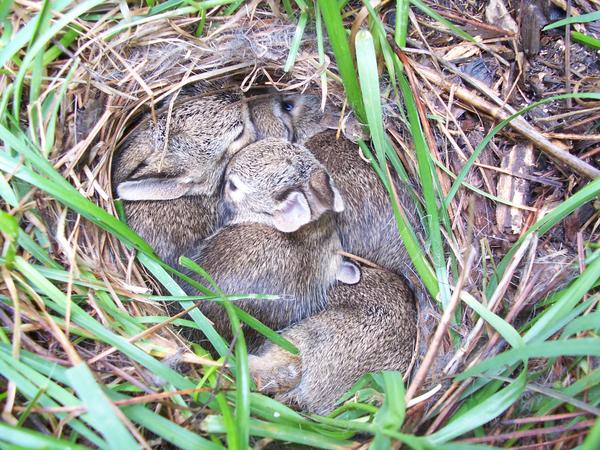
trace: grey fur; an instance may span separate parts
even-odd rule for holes
[[[336,139],[336,132],[327,128],[336,128],[335,113],[328,109],[324,114],[320,109],[319,98],[313,95],[296,94],[289,96],[273,96],[249,103],[250,113],[253,119],[259,137],[273,136],[303,143],[323,165],[331,175],[347,207],[336,219],[338,229],[344,250],[372,261],[376,264],[400,274],[405,274],[411,270],[410,260],[399,234],[391,205],[386,190],[377,175],[367,162],[360,158],[359,147],[348,139],[342,138]],[[394,181],[400,202],[403,206],[409,223],[419,229],[412,201],[405,184],[394,176]],[[282,111],[282,104],[287,101],[293,103],[294,107],[291,112]]]
[[[281,335],[293,343],[300,349],[300,354],[296,356],[269,342],[264,344],[256,354],[250,357],[250,371],[258,386],[263,392],[275,394],[279,400],[296,406],[303,410],[320,414],[327,414],[334,408],[337,400],[365,373],[384,370],[406,371],[411,361],[415,345],[417,315],[413,295],[401,278],[387,271],[369,268],[363,270],[361,281],[356,285],[337,285],[329,291],[329,303],[325,310],[284,330]]]
[[[244,97],[237,92],[224,92],[218,94],[196,97],[182,98],[173,109],[168,130],[168,142],[165,147],[167,132],[167,111],[162,111],[156,124],[149,119],[143,121],[124,142],[113,165],[113,183],[118,193],[123,192],[129,199],[133,192],[139,194],[140,201],[124,201],[125,210],[130,226],[152,246],[160,257],[173,264],[181,254],[189,255],[198,242],[216,229],[216,206],[221,178],[229,158],[239,149],[255,139],[255,132],[250,120]],[[144,189],[136,191],[136,184]]]
[[[260,223],[276,227],[274,219],[282,202],[292,192],[298,192],[304,197],[310,209],[308,221],[316,221],[325,211],[332,210],[338,213],[344,209],[343,200],[326,169],[305,147],[279,139],[269,138],[257,142],[248,146],[232,158],[225,171],[223,193],[221,203],[221,224],[250,223]]]
[[[336,139],[335,131],[325,131],[311,138],[305,145],[328,170],[345,201],[346,208],[336,219],[338,229],[344,250],[369,260],[382,267],[400,274],[406,274],[410,269],[410,260],[400,236],[387,192],[381,181],[370,165],[360,158],[359,146],[344,138]],[[400,203],[404,208],[408,222],[419,230],[412,199],[405,183],[394,177],[395,184]]]
[[[278,301],[249,299],[236,304],[270,327],[279,330],[320,311],[326,306],[326,291],[333,285],[346,264],[338,253],[341,247],[332,216],[335,205],[335,197],[332,192],[335,188],[323,168],[305,148],[282,140],[268,139],[250,145],[237,153],[226,170],[225,183],[233,177],[244,185],[245,197],[234,201],[225,194],[221,211],[227,211],[222,228],[205,240],[194,258],[214,279],[221,289],[227,294],[270,294],[279,296]],[[271,219],[278,206],[290,192],[297,192],[308,197],[318,197],[319,201],[309,200],[311,211],[318,203],[318,215],[309,223],[290,233],[283,233],[274,228]],[[215,324],[216,329],[225,336],[231,337],[227,318],[221,306],[207,301],[200,308]],[[313,174],[325,174],[324,183],[312,184]],[[252,333],[249,338],[251,348],[258,341]]]
[[[273,137],[285,139],[291,142],[301,144],[317,133],[332,128],[336,128],[340,117],[338,112],[329,105],[321,112],[321,100],[318,96],[307,94],[274,94],[250,99],[249,104],[251,118],[256,128],[258,139]],[[286,110],[291,106],[290,111]]]

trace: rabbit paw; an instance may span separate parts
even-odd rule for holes
[[[300,356],[276,349],[277,350],[267,352],[261,356],[249,355],[249,366],[250,374],[254,380],[258,390],[267,393],[275,394],[287,392],[298,385],[302,377],[302,368]]]

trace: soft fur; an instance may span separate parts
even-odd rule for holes
[[[411,361],[415,345],[417,316],[413,294],[400,277],[387,271],[376,269],[363,269],[360,283],[352,286],[340,284],[330,290],[328,305],[325,310],[283,331],[281,335],[296,345],[300,351],[300,355],[294,355],[269,342],[263,345],[256,355],[250,357],[250,371],[258,386],[263,392],[274,393],[279,400],[296,406],[303,410],[320,414],[327,414],[334,408],[337,400],[365,373],[384,370],[406,371]]]
[[[410,262],[397,228],[396,222],[387,192],[377,175],[370,165],[361,158],[359,147],[347,138],[336,138],[336,131],[327,128],[336,128],[337,124],[335,117],[340,117],[330,110],[321,111],[318,97],[311,95],[295,95],[287,96],[272,96],[249,103],[250,113],[256,127],[258,137],[276,137],[303,143],[323,165],[334,180],[345,203],[345,209],[337,218],[337,225],[344,250],[364,258],[399,274],[404,274],[411,270]],[[408,221],[419,230],[419,225],[416,220],[414,204],[408,193],[408,186],[394,175],[395,187]],[[284,110],[284,106],[289,103],[293,106],[290,112]]]
[[[305,94],[286,94],[280,95],[274,95],[262,96],[250,101],[249,105],[251,118],[255,125],[258,139],[270,137],[282,138],[294,143],[302,144],[314,134],[332,128],[336,128],[339,120],[339,114],[328,105],[323,112],[320,108],[321,101],[318,96]]]
[[[293,233],[284,233],[263,224],[242,224],[226,226],[205,241],[195,259],[214,279],[220,288],[227,294],[270,294],[279,296],[276,300],[250,299],[236,302],[236,304],[271,328],[278,330],[297,322],[322,310],[326,306],[326,290],[335,283],[343,259],[337,253],[341,246],[331,218],[325,216]],[[212,320],[218,332],[229,340],[232,336],[229,321],[221,305],[211,302],[203,302],[200,308],[205,315]],[[260,337],[248,329],[246,337],[252,350],[259,341]]]
[[[163,110],[155,124],[148,117],[130,135],[120,149],[113,167],[113,183],[117,190],[135,195],[135,184],[143,179],[153,186],[138,194],[144,198],[137,201],[125,201],[125,210],[130,226],[152,246],[160,257],[171,263],[175,263],[180,255],[189,255],[200,241],[216,229],[216,207],[221,177],[229,159],[236,151],[255,139],[255,133],[249,118],[246,104],[242,95],[234,92],[224,92],[213,95],[184,98],[174,107],[167,132],[167,111]],[[168,194],[176,185],[189,187],[188,193],[178,197]],[[154,200],[168,197],[170,200]],[[165,147],[167,133],[168,141]]]
[[[335,186],[322,166],[306,148],[278,139],[267,139],[248,146],[237,153],[227,168],[224,180],[223,204],[220,208],[222,228],[204,242],[194,258],[215,280],[221,289],[227,294],[272,294],[280,297],[276,300],[250,299],[236,303],[276,331],[290,325],[325,308],[327,290],[338,279],[346,278],[348,266],[355,270],[357,282],[359,277],[358,269],[350,263],[344,262],[339,254],[341,246],[332,215],[343,204]],[[279,214],[286,216],[286,210],[281,206],[298,197],[306,199],[303,207],[308,208],[308,214],[294,232],[287,233],[276,229],[280,222],[274,219]],[[221,306],[206,301],[200,308],[215,324],[218,331],[226,336],[231,337],[227,318]],[[281,221],[295,222],[299,218],[293,215]],[[251,335],[249,339],[252,345],[256,336]],[[228,185],[234,179],[235,186]]]
[[[400,274],[406,274],[410,269],[410,260],[400,236],[387,192],[381,181],[371,166],[360,157],[359,146],[344,138],[336,139],[335,131],[325,131],[309,139],[305,145],[328,170],[345,201],[346,208],[337,218],[337,227],[344,250],[369,260],[382,267]],[[415,216],[413,202],[408,192],[408,185],[394,177],[397,193],[409,223],[419,229]]]

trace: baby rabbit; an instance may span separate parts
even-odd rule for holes
[[[344,250],[367,259],[381,266],[398,273],[405,273],[409,267],[409,259],[397,229],[396,221],[386,191],[378,177],[369,164],[361,159],[358,146],[347,139],[336,139],[336,132],[327,128],[337,128],[337,119],[330,109],[321,113],[319,98],[312,95],[293,94],[286,96],[272,96],[249,102],[250,113],[259,137],[267,136],[284,138],[292,142],[302,142],[328,170],[339,189],[346,203],[347,209],[335,219]],[[416,223],[413,208],[408,208],[412,203],[405,185],[401,181],[396,179],[396,188],[401,204],[405,207],[407,218],[415,227]]]
[[[180,255],[190,253],[197,243],[214,231],[216,223],[216,207],[221,177],[229,159],[236,151],[255,140],[255,134],[244,97],[237,92],[223,92],[213,95],[185,98],[175,106],[169,120],[167,112],[161,112],[156,123],[149,120],[143,122],[124,142],[113,166],[113,182],[116,186],[116,193],[123,200],[129,225],[148,242],[162,259],[171,264],[175,263]]]
[[[360,282],[353,286],[340,284],[330,289],[328,305],[325,310],[286,329],[280,334],[297,346],[301,353],[295,356],[270,342],[263,344],[256,355],[251,355],[249,361],[250,371],[259,389],[267,393],[275,394],[278,400],[294,405],[305,411],[324,415],[334,409],[337,400],[365,373],[384,370],[407,371],[414,351],[417,332],[417,315],[413,295],[399,276],[380,269],[363,268]]]
[[[337,281],[350,284],[360,281],[360,271],[354,264],[344,261],[338,253],[341,249],[332,214],[344,210],[343,200],[326,170],[304,147],[278,139],[266,139],[252,144],[241,150],[232,158],[225,172],[223,194],[219,210],[221,228],[203,242],[194,258],[213,278],[223,291],[230,294],[272,294],[280,297],[276,300],[247,299],[236,304],[273,329],[281,329],[322,310],[326,304],[326,291]],[[214,323],[216,328],[223,336],[231,337],[228,319],[220,305],[205,301],[200,308]],[[258,336],[251,334],[246,336],[252,349],[259,342]]]

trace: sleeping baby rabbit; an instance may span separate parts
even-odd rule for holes
[[[279,139],[266,139],[252,144],[241,150],[230,161],[224,176],[223,198],[219,207],[220,229],[204,241],[193,259],[209,273],[224,292],[231,294],[271,294],[279,296],[277,300],[248,299],[238,303],[241,307],[273,329],[278,330],[322,310],[326,304],[326,292],[337,281],[350,284],[358,282],[360,275],[359,269],[352,263],[344,261],[339,254],[341,247],[332,216],[344,209],[343,200],[326,170],[305,148]],[[218,331],[226,336],[231,336],[226,315],[220,305],[206,301],[200,308],[214,323]],[[256,342],[255,336],[249,338],[251,345]]]
[[[157,124],[146,119],[132,132],[122,145],[113,165],[113,180],[118,196],[123,200],[129,225],[151,245],[160,257],[170,264],[175,263],[180,255],[189,255],[200,241],[216,229],[216,209],[221,178],[225,167],[230,158],[236,151],[255,140],[255,134],[244,97],[240,93],[223,92],[218,94],[185,98],[174,107],[170,119],[166,110],[159,114]]]

